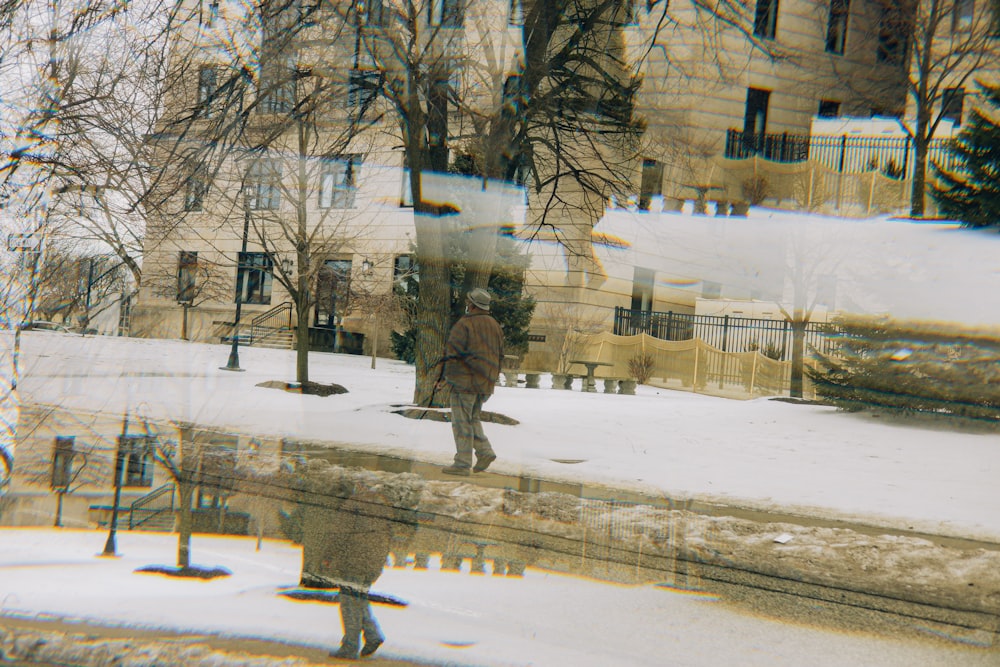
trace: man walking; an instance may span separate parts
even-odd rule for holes
[[[466,314],[453,326],[446,345],[443,378],[451,387],[451,420],[456,449],[453,465],[443,468],[443,473],[468,476],[470,471],[479,472],[486,470],[496,457],[491,445],[484,433],[480,419],[482,405],[492,394],[499,375],[503,353],[503,332],[496,320],[489,314],[491,297],[485,289],[475,288],[467,294]],[[473,467],[473,451],[477,457]]]

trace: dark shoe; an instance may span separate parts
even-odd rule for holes
[[[366,657],[374,654],[383,643],[385,638],[380,638],[372,640],[366,642],[360,652],[360,657]]]
[[[475,472],[484,472],[491,464],[497,458],[495,454],[485,454],[485,455],[478,457],[475,465],[472,470]]]
[[[442,472],[446,474],[462,476],[470,476],[471,473],[470,468],[466,467],[454,466],[455,465],[442,468]]]
[[[335,652],[331,652],[329,656],[332,658],[354,660],[359,658],[359,654],[358,649],[343,645]]]

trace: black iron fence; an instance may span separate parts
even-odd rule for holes
[[[782,361],[790,360],[792,344],[792,324],[786,320],[683,314],[679,313],[632,310],[621,307],[615,307],[613,332],[617,335],[635,335],[643,333],[662,340],[675,341],[699,339],[724,352],[739,352],[758,351],[774,359]],[[805,337],[807,352],[811,347],[826,354],[832,346],[829,337],[831,329],[829,324],[811,322],[806,324]]]
[[[891,178],[909,179],[913,167],[914,157],[913,140],[909,137],[884,137],[855,135],[825,136],[798,135],[785,133],[775,134],[750,133],[735,129],[729,129],[726,136],[725,157],[731,159],[743,159],[756,156],[775,162],[792,163],[810,160],[840,173],[856,173],[876,170]],[[932,162],[948,166],[951,159],[946,139],[932,139],[929,145],[929,157]]]

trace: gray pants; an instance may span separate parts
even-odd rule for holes
[[[485,399],[481,394],[451,392],[451,421],[456,450],[454,461],[455,466],[468,468],[473,465],[473,450],[478,457],[488,454],[494,454],[491,444],[484,433],[480,419],[482,405]]]
[[[384,641],[384,637],[377,622],[372,613],[367,592],[363,590],[358,590],[342,587],[338,596],[343,630],[342,647],[348,648],[353,651],[357,651],[361,645],[360,640],[363,631],[366,644],[373,641]]]

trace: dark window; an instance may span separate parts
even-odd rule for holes
[[[246,181],[250,190],[249,205],[252,210],[277,210],[280,206],[280,192],[281,170],[280,163],[275,159],[261,158],[254,161],[249,167]]]
[[[749,135],[753,135],[761,140],[766,131],[767,119],[770,91],[761,89],[752,88],[748,88],[745,108],[744,133]]]
[[[953,32],[968,32],[973,27],[975,4],[974,0],[955,0],[954,4],[953,23],[952,28]]]
[[[357,170],[361,162],[361,155],[346,155],[324,161],[320,177],[319,208],[353,208],[355,204]]]
[[[290,113],[294,107],[296,95],[296,67],[292,64],[287,63],[283,64],[273,64],[262,68],[260,87],[260,99],[258,110],[262,113]]]
[[[963,113],[964,99],[964,90],[961,88],[947,88],[942,95],[942,106],[941,117],[952,121],[955,127],[960,127]]]
[[[199,69],[198,76],[198,81],[197,102],[200,114],[205,117],[210,117],[212,110],[212,104],[215,93],[217,89],[217,75],[216,68],[211,66],[204,66]]]
[[[878,29],[878,41],[876,55],[877,61],[894,65],[902,65],[906,54],[909,25],[902,15],[902,9],[895,5],[887,5],[881,10]]]
[[[75,437],[71,436],[57,436],[52,460],[51,481],[51,489],[66,489],[72,481]]]
[[[366,108],[371,105],[377,95],[380,85],[380,75],[378,71],[370,70],[350,70],[348,88],[346,100],[349,109]]]
[[[464,0],[430,0],[429,6],[430,14],[430,23],[433,26],[450,27],[462,27],[464,20],[464,8],[463,4]]]
[[[648,312],[652,311],[655,279],[655,271],[640,267],[634,267],[633,287],[633,291],[631,303],[631,310],[636,311]]]
[[[639,209],[644,210],[649,210],[652,197],[662,195],[663,165],[654,159],[644,159],[642,168],[640,198],[639,201]]]
[[[204,200],[209,188],[209,180],[207,170],[203,162],[189,167],[188,175],[185,185],[185,189],[184,210],[190,212],[203,211]]]
[[[776,27],[778,11],[778,0],[757,0],[754,24],[754,33],[756,36],[768,39],[774,39],[776,34]]]
[[[1000,37],[1000,0],[991,0],[991,5],[992,19],[990,35],[995,38]]]
[[[206,8],[203,3],[199,1],[199,23],[204,26],[211,27],[215,22],[219,14],[219,0],[211,0]]]
[[[198,253],[191,251],[180,251],[178,260],[177,281],[177,301],[180,303],[191,303],[194,299],[196,292],[197,283]]]
[[[315,318],[316,326],[334,327],[338,319],[342,319],[349,305],[352,262],[349,258],[342,260],[327,260],[320,269],[317,278],[317,288],[315,312]]]
[[[239,262],[237,278],[239,289],[239,298],[243,303],[260,304],[270,304],[273,272],[272,262],[266,253],[258,252],[239,253]]]
[[[118,473],[122,486],[129,486],[148,487],[152,486],[153,476],[153,458],[149,440],[146,436],[119,436]]]
[[[839,54],[843,54],[845,49],[849,15],[849,0],[831,0],[827,34],[826,39],[826,51],[832,53]]]
[[[840,113],[840,102],[831,100],[820,100],[817,115],[821,117],[838,117]]]

